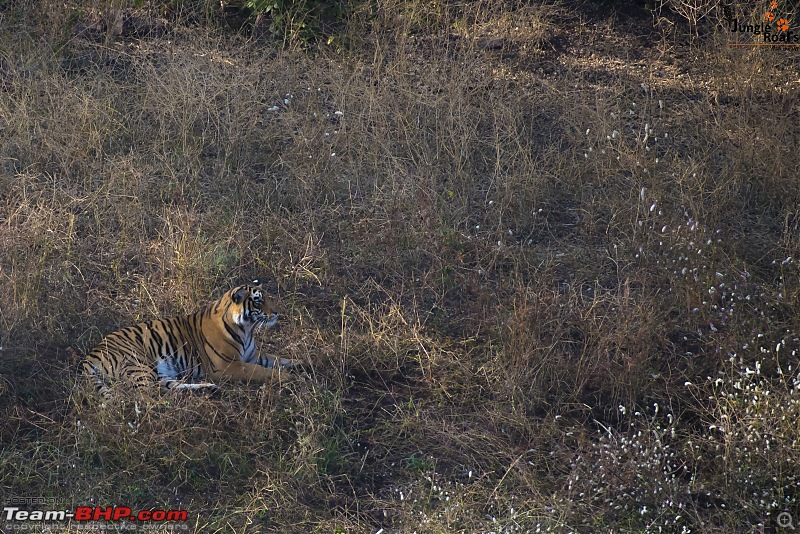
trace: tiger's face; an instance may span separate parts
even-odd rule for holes
[[[260,282],[256,280],[250,284],[237,287],[230,292],[230,297],[233,304],[231,308],[235,322],[245,328],[251,328],[255,326],[265,326],[271,329],[278,321],[278,309],[274,302],[264,293]]]

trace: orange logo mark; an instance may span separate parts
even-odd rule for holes
[[[772,12],[778,8],[777,0],[772,0],[769,5],[769,9],[772,11],[766,11],[764,19],[767,22],[771,22],[775,21],[775,14]],[[781,32],[786,32],[789,28],[789,22],[787,19],[780,17],[775,23],[776,29]]]

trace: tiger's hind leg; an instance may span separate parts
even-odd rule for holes
[[[84,360],[82,366],[83,374],[87,380],[94,384],[95,389],[98,395],[103,402],[101,406],[105,407],[105,403],[109,401],[112,397],[111,393],[110,382],[108,378],[97,365]]]

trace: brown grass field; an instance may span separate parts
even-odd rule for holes
[[[786,512],[800,528],[800,59],[795,48],[729,47],[756,37],[731,33],[716,11],[694,25],[667,8],[651,11],[635,3],[383,0],[352,3],[323,38],[282,39],[228,27],[205,17],[218,2],[28,1],[0,1],[0,468],[0,502],[26,510],[116,506],[188,511],[188,522],[147,524],[150,532],[272,532],[277,533],[782,532]],[[216,396],[148,392],[118,396],[104,407],[78,374],[80,357],[111,330],[143,320],[193,312],[235,284],[265,278],[285,313],[275,330],[258,334],[262,350],[308,362],[295,380],[266,387],[229,384]],[[0,531],[83,532],[137,526],[126,523],[58,521],[27,524],[2,512]],[[736,14],[760,18],[768,2],[758,3]]]

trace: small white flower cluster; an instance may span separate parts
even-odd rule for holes
[[[797,509],[800,504],[800,428],[800,369],[798,365],[800,354],[800,339],[788,333],[776,343],[761,333],[754,334],[752,342],[744,344],[740,353],[731,353],[728,358],[729,368],[715,377],[706,377],[704,388],[689,386],[707,394],[710,408],[706,448],[724,468],[729,486],[739,492],[742,502],[747,502],[760,513],[776,515],[786,509]]]
[[[626,432],[605,427],[598,430],[596,438],[569,463],[570,473],[567,479],[568,489],[574,503],[581,503],[580,509],[603,511],[610,522],[620,517],[638,517],[637,522],[646,530],[676,532],[680,531],[689,532],[691,524],[689,511],[690,501],[685,487],[692,484],[694,475],[691,468],[682,458],[676,418],[656,403],[648,415],[638,410],[631,413],[623,405],[618,406],[620,418],[628,424]]]
[[[589,141],[589,145],[583,151],[583,158],[588,162],[593,160],[603,168],[607,168],[608,159],[602,157],[608,155],[628,168],[632,167],[647,176],[655,171],[660,161],[655,150],[650,151],[660,139],[668,139],[669,135],[665,131],[662,136],[652,127],[651,122],[646,122],[641,126],[642,114],[647,115],[652,120],[656,120],[652,115],[639,111],[637,103],[632,102],[629,109],[610,112],[609,117],[614,122],[613,126],[607,126],[604,131],[593,133],[592,128],[587,128],[584,135]],[[664,103],[659,102],[662,108]]]
[[[413,510],[419,527],[427,531],[432,529],[443,528],[447,531],[455,531],[466,522],[470,524],[475,532],[510,534],[526,532],[552,532],[554,527],[541,525],[541,515],[529,509],[513,495],[501,495],[495,492],[487,504],[484,497],[480,497],[481,504],[477,506],[474,486],[481,489],[486,489],[488,472],[479,473],[465,466],[460,474],[444,475],[433,468],[420,472],[410,480],[381,489],[381,496],[390,506],[384,512],[384,516],[389,517],[395,509]],[[558,518],[558,510],[553,510],[554,517]]]
[[[636,226],[634,259],[646,267],[655,283],[660,283],[689,313],[690,323],[694,325],[694,335],[701,336],[717,332],[731,323],[739,308],[751,299],[749,292],[753,290],[749,273],[744,269],[731,269],[731,260],[726,257],[720,230],[711,230],[684,211],[682,218],[669,221],[660,208],[658,200],[650,198],[645,187],[640,190],[641,210]],[[687,356],[696,355],[688,351]]]

